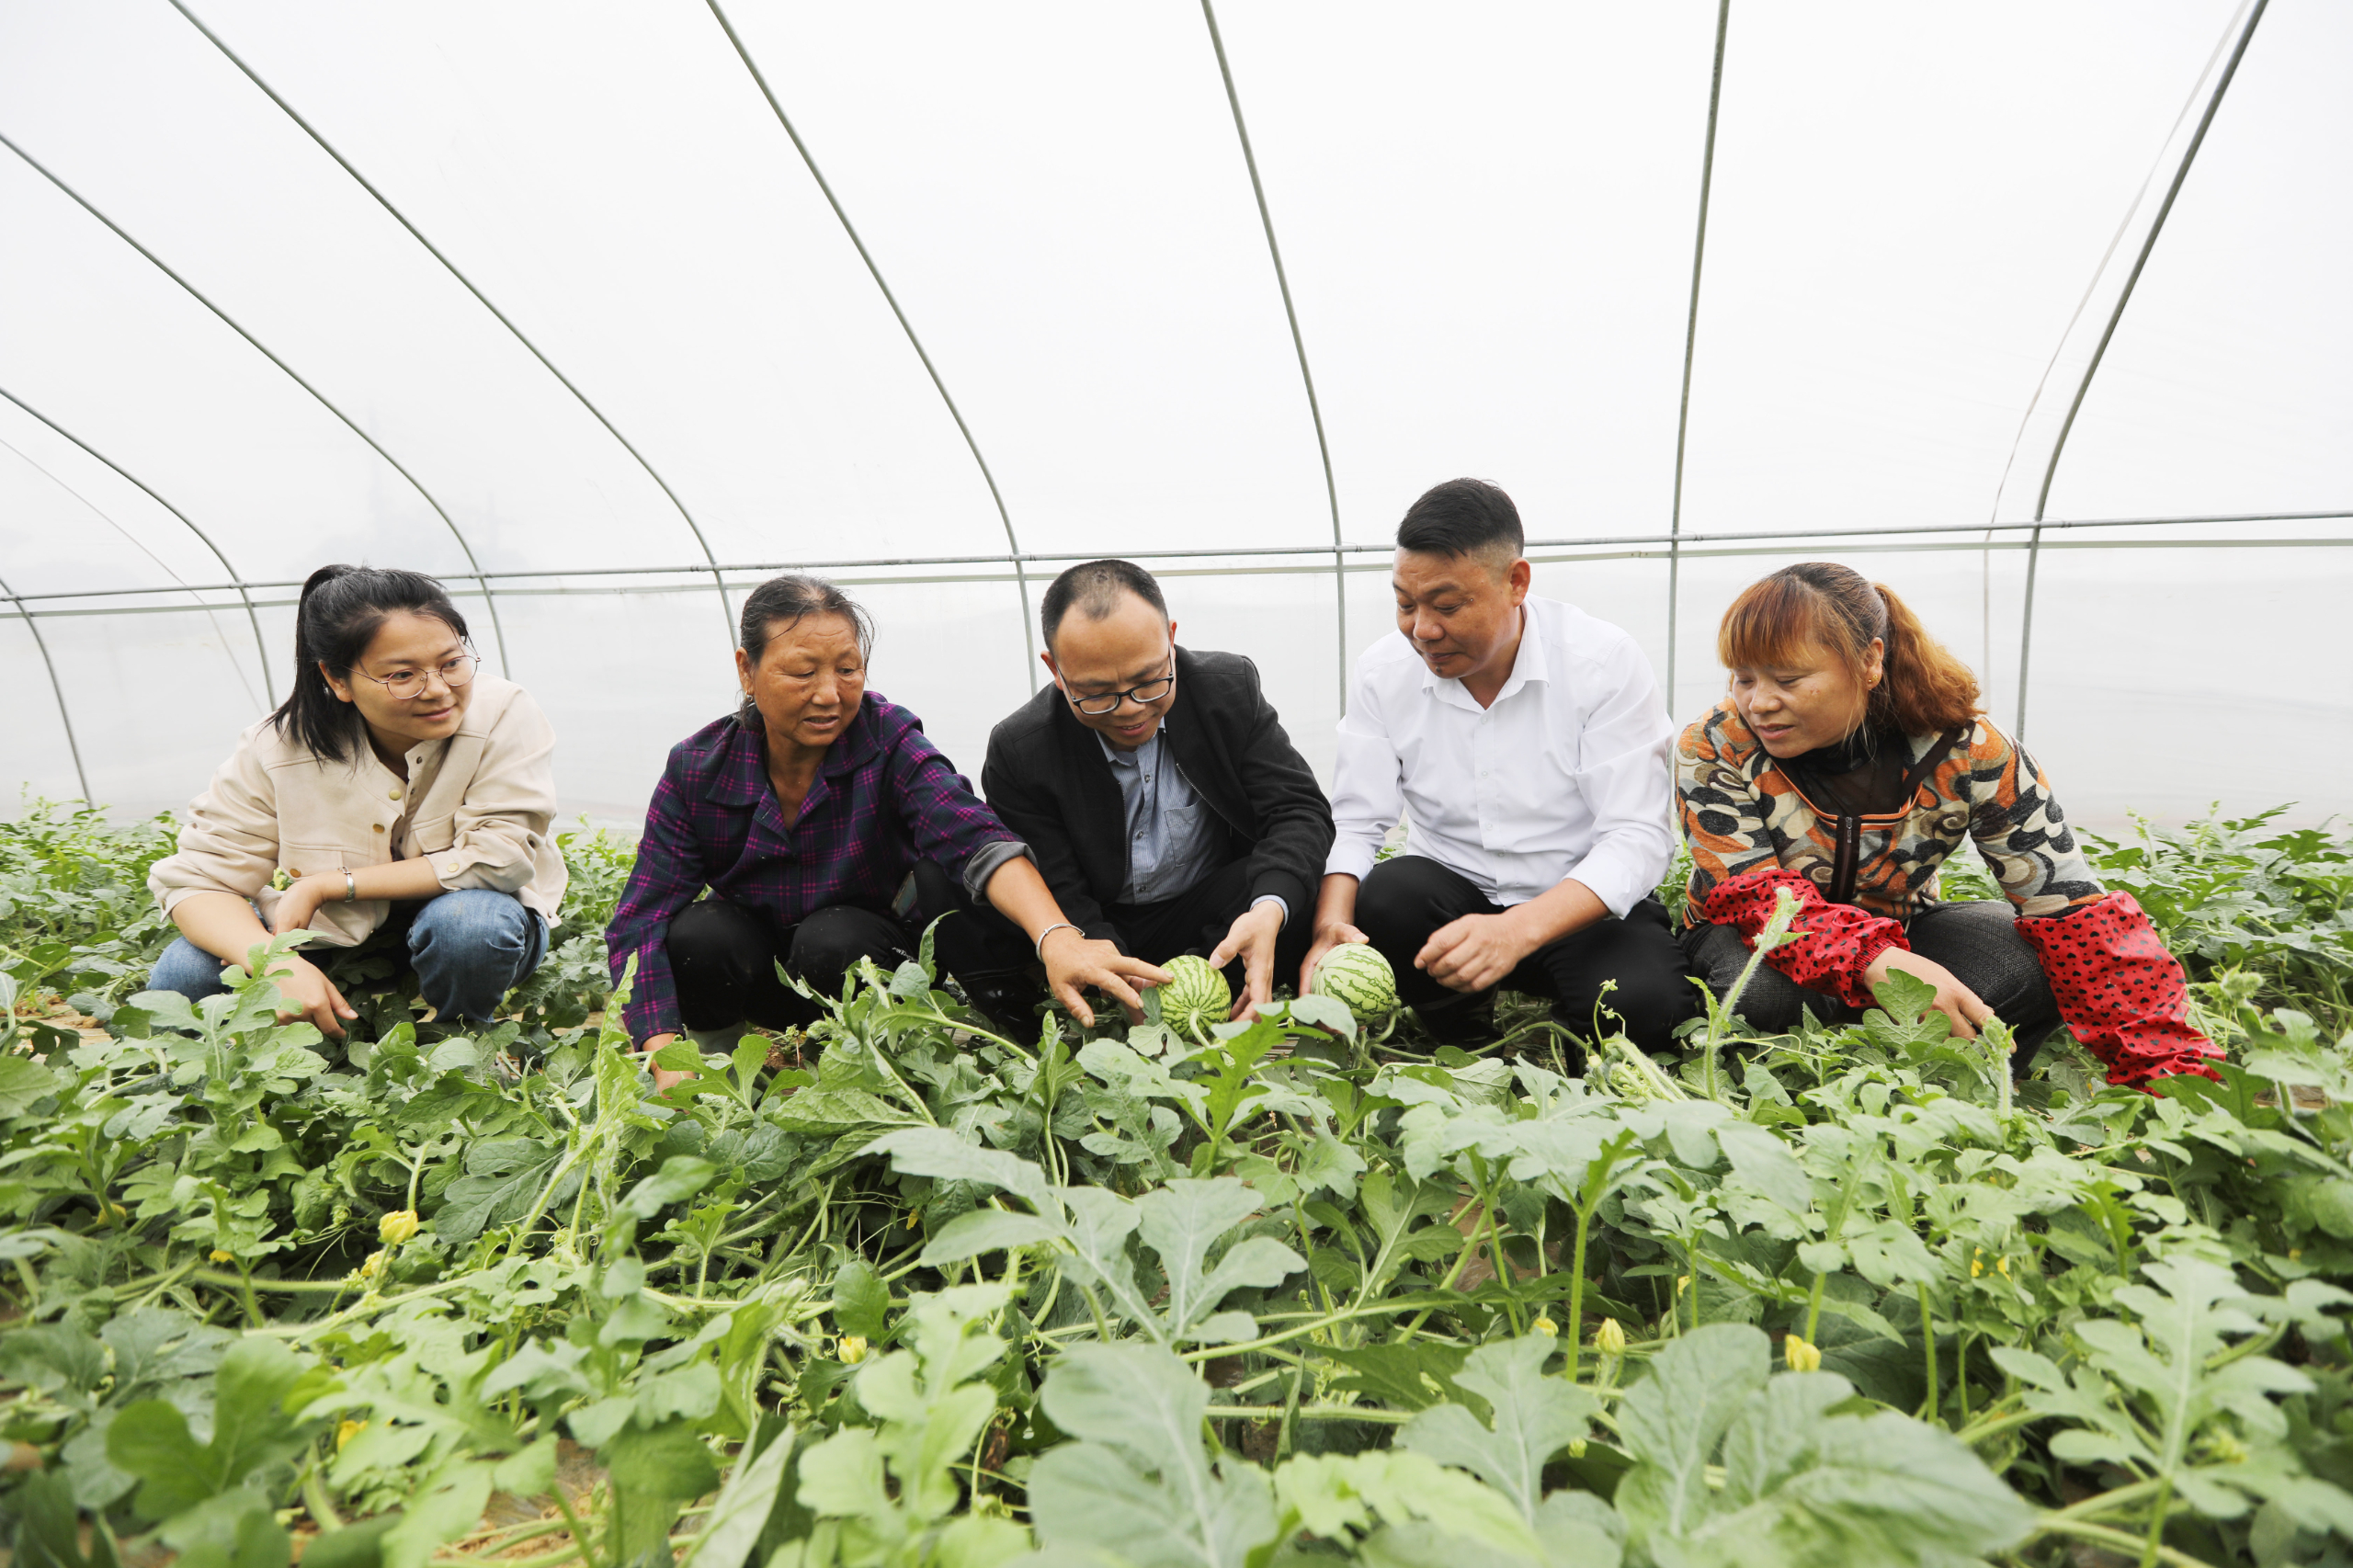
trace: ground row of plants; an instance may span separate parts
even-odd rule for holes
[[[629,864],[626,844],[585,832],[565,840],[575,880],[549,964],[486,1035],[452,1034],[420,1017],[388,959],[362,980],[364,1053],[274,1022],[271,993],[251,981],[196,1009],[140,989],[168,935],[142,884],[169,829],[40,805],[0,828],[0,989],[14,1038],[0,1072],[0,1398],[10,1451],[0,1503],[20,1563],[93,1568],[174,1554],[210,1568],[528,1563],[535,1568],[1051,1562],[1258,1565],[1329,1556],[1387,1564],[2337,1563],[2353,1557],[2353,839],[2251,817],[2097,846],[2102,875],[2135,892],[2192,971],[2200,1018],[2231,1052],[2222,1080],[2116,1092],[2063,1040],[2014,1086],[2002,1030],[1963,1045],[1902,977],[1864,1023],[1757,1040],[1718,1008],[1672,1063],[1608,1043],[1577,1072],[1540,1028],[1487,1052],[1415,1050],[1413,1026],[1305,997],[1248,1026],[991,1031],[920,960],[856,980],[804,1037],[751,1037],[662,1095],[611,1019],[598,935]]]

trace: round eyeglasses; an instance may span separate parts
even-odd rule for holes
[[[1148,707],[1165,699],[1176,684],[1173,668],[1171,674],[1120,691],[1091,695],[1082,698],[1065,693],[1074,710],[1083,715],[1096,717],[1106,716],[1117,710],[1124,700],[1132,699],[1139,707]],[[1173,664],[1173,648],[1169,658]]]
[[[379,677],[356,668],[354,673],[382,686],[390,697],[397,700],[411,700],[423,694],[428,684],[428,671],[404,671],[389,677]],[[445,686],[453,689],[469,685],[478,671],[481,660],[471,650],[437,666],[430,674],[438,675]]]

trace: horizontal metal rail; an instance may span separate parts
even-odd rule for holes
[[[2078,529],[2353,520],[2353,509],[2310,512],[2056,520],[1990,525],[1980,523],[1903,527],[1609,536],[1583,540],[1534,540],[1525,545],[1532,560],[1643,558],[1654,552],[1636,549],[1616,555],[1552,556],[1540,552],[1648,545],[1741,544],[1751,548],[1682,552],[1689,555],[1785,553],[1793,544],[1758,542],[1859,539],[1895,540],[1956,535],[1973,536],[1967,545],[1840,546],[1847,553],[1964,549],[2024,549],[2029,540],[1981,543],[1986,534]],[[465,573],[464,582],[480,577],[502,582],[568,577],[663,576],[694,574],[708,581],[712,573],[748,574],[797,571],[833,571],[1006,565],[1097,559],[1098,549],[1074,551],[888,557],[665,566],[555,568]],[[1120,557],[1131,560],[1219,560],[1271,557],[1330,557],[1336,546],[1321,545],[1132,551]],[[193,592],[300,588],[300,580],[55,592],[17,596],[28,601]],[[2132,548],[2161,543],[2181,548],[2343,544],[2339,540],[2200,540],[2177,541],[2099,541],[2042,548]],[[1348,554],[1389,554],[1392,544],[1353,544],[1336,547]],[[1247,568],[1165,572],[1168,575],[1246,574]],[[1279,570],[1292,572],[1330,570],[1327,563]],[[1380,570],[1378,563],[1347,566],[1348,571]],[[909,582],[988,578],[906,578]]]
[[[2041,541],[2040,551],[2107,551],[2285,549],[2338,549],[2353,547],[2353,538],[2269,538],[2222,540],[2083,540]],[[165,592],[182,593],[209,591],[200,585],[195,588],[89,590],[75,594],[0,596],[16,602],[25,619],[143,614],[199,613],[211,607],[202,603],[32,609],[24,607],[31,600],[115,598]],[[597,586],[499,587],[499,597],[605,597],[708,590],[711,579],[709,566],[649,570],[640,574],[694,579]],[[1333,571],[1328,545],[1300,551],[1262,551],[1258,554],[1293,553],[1326,559],[1247,567],[1214,566],[1166,569],[1156,574],[1165,577],[1314,575]],[[2029,540],[1953,540],[1914,544],[1886,543],[1849,546],[1843,553],[1860,554],[2024,551],[2036,548]],[[1008,572],[976,571],[867,576],[840,579],[847,586],[990,585],[1011,581]],[[1539,545],[1529,547],[1529,559],[1536,564],[1670,559],[1670,548],[1564,552]],[[1787,554],[1785,544],[1691,549],[1688,534],[1679,552],[1683,559],[1730,558]],[[449,585],[453,596],[487,596],[469,574]],[[1010,564],[1001,557],[979,557],[940,563],[1004,568]],[[1351,574],[1385,572],[1385,562],[1366,560],[1341,568]],[[610,573],[493,574],[502,578],[611,574]],[[255,608],[291,608],[296,598],[252,600]],[[763,565],[721,568],[722,573],[751,574],[777,569]],[[297,583],[244,585],[247,588],[298,588]],[[1961,531],[1983,534],[1981,524]],[[209,590],[230,593],[231,585]]]

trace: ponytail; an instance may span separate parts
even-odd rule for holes
[[[277,730],[326,761],[349,762],[365,744],[366,723],[357,706],[336,696],[326,675],[347,680],[384,620],[392,613],[406,612],[439,619],[462,641],[468,636],[465,620],[438,580],[420,574],[394,569],[331,564],[315,570],[304,583],[296,615],[294,681],[289,698],[270,717]]]
[[[1969,668],[1932,638],[1897,594],[1845,566],[1823,562],[1790,565],[1749,586],[1727,610],[1719,631],[1719,658],[1729,668],[1793,665],[1802,650],[1820,648],[1844,663],[1860,684],[1874,639],[1883,643],[1881,680],[1869,692],[1863,723],[1913,736],[1943,733],[1969,725],[1978,711],[1978,684]]]
[[[1907,605],[1884,585],[1870,585],[1882,606],[1884,648],[1882,682],[1870,693],[1870,720],[1908,735],[1942,733],[1969,726],[1979,710],[1979,687],[1972,671],[1927,632]]]

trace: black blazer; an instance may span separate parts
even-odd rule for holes
[[[1335,831],[1329,801],[1264,696],[1255,665],[1244,655],[1177,648],[1176,699],[1161,733],[1169,756],[1228,833],[1228,852],[1247,854],[1251,897],[1277,894],[1287,902],[1291,922],[1310,921]],[[1091,937],[1110,936],[1103,906],[1118,901],[1129,869],[1124,802],[1097,733],[1080,723],[1061,691],[1051,684],[993,730],[983,772],[983,793],[1005,824],[1028,844],[1066,917]]]

